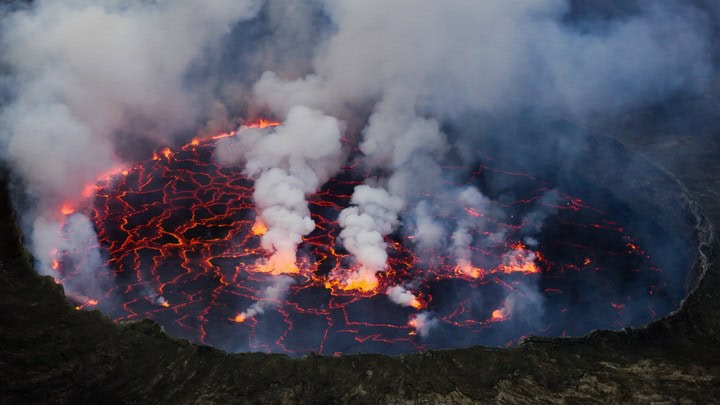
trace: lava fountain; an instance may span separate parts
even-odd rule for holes
[[[150,159],[111,174],[86,189],[88,208],[65,205],[58,209],[68,224],[78,211],[90,218],[98,238],[74,251],[57,251],[54,267],[58,281],[65,283],[81,276],[97,250],[104,263],[93,271],[113,282],[98,296],[71,296],[80,308],[98,308],[117,321],[154,319],[171,335],[234,352],[249,351],[278,352],[292,354],[409,353],[421,350],[481,345],[506,346],[527,335],[576,336],[597,328],[612,329],[645,324],[676,309],[682,295],[627,223],[622,203],[611,197],[593,201],[535,175],[516,170],[510,163],[487,158],[475,167],[447,166],[443,169],[466,184],[486,185],[499,182],[512,186],[512,195],[486,190],[492,204],[506,214],[499,218],[463,205],[447,210],[448,220],[468,218],[481,225],[467,231],[475,238],[503,235],[503,243],[485,248],[467,246],[465,258],[415,248],[414,236],[401,229],[386,236],[388,258],[386,270],[369,283],[348,278],[356,264],[338,241],[340,212],[349,206],[353,189],[368,176],[352,153],[341,171],[307,199],[316,227],[298,247],[296,271],[280,274],[266,271],[260,263],[269,256],[259,243],[267,228],[257,217],[253,200],[253,183],[240,167],[221,167],[212,158],[219,139],[238,135],[231,133],[195,140],[175,150],[162,149]],[[528,214],[542,209],[549,212],[538,235],[527,238]],[[281,124],[265,121],[253,125],[270,128]]]

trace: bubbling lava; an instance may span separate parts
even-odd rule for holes
[[[65,219],[80,210],[93,220],[105,266],[100,269],[114,282],[101,296],[77,298],[77,309],[98,308],[117,321],[154,319],[171,335],[234,352],[249,351],[281,352],[300,356],[311,352],[336,355],[363,352],[398,354],[427,349],[510,344],[529,334],[552,336],[580,335],[597,328],[618,328],[643,324],[673,309],[677,303],[663,292],[668,282],[659,268],[613,215],[560,191],[537,243],[529,246],[522,239],[523,213],[542,202],[541,195],[554,187],[541,179],[506,169],[499,161],[473,168],[446,167],[472,184],[486,175],[518,183],[515,200],[499,199],[492,202],[515,214],[505,222],[490,218],[470,207],[458,211],[487,223],[474,237],[504,232],[506,242],[496,249],[470,248],[473,260],[460,264],[455,258],[414,250],[414,236],[397,232],[387,237],[388,269],[369,282],[347,279],[353,272],[353,259],[336,240],[341,229],[336,220],[341,210],[349,205],[353,188],[365,179],[357,163],[351,159],[339,174],[308,199],[316,229],[305,237],[298,251],[296,273],[284,275],[269,274],[260,263],[270,255],[260,247],[260,238],[268,228],[256,219],[252,197],[253,185],[240,167],[221,167],[212,160],[216,141],[235,134],[223,134],[203,139],[197,138],[177,150],[163,149],[148,160],[108,174],[83,192],[90,202],[86,209],[65,204],[58,209]],[[53,267],[60,283],[80,276],[82,252],[57,251]],[[387,294],[399,285],[407,296],[406,306],[393,303]],[[281,280],[281,294],[266,294]],[[263,120],[254,126],[275,126],[280,124]],[[246,311],[259,301],[259,310]]]

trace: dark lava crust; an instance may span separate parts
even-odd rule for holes
[[[618,141],[594,136],[588,147],[602,150],[622,168],[615,173],[643,173],[627,184],[625,191],[640,196],[636,199],[637,209],[652,210],[671,228],[683,233],[698,246],[697,259],[688,284],[700,283],[675,313],[646,327],[613,332],[600,330],[581,338],[527,339],[518,346],[507,349],[477,347],[393,357],[378,355],[356,355],[336,358],[315,356],[293,359],[280,355],[258,354],[230,354],[167,337],[156,323],[145,321],[116,325],[98,311],[75,311],[66,300],[62,289],[51,278],[36,276],[22,247],[5,186],[1,188],[0,211],[0,401],[10,403],[121,403],[346,402],[359,403],[528,402],[718,402],[720,398],[720,262],[712,228],[720,225],[720,200],[717,195],[720,166],[720,147],[696,141],[668,143],[650,136],[639,141],[629,136],[622,138],[650,159],[661,163],[666,156],[682,157],[683,165],[671,169],[690,189],[689,193],[674,177],[648,163],[643,156],[632,154]],[[609,187],[619,180],[586,163],[581,171]]]

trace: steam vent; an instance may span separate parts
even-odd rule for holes
[[[0,196],[0,403],[713,403],[720,399],[720,265],[715,231],[720,223],[720,7],[704,0],[630,1],[553,0],[460,2],[351,0],[294,4],[279,0],[155,1],[5,1],[0,6],[0,147],[2,163]]]

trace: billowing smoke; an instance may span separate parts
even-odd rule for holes
[[[358,263],[358,269],[350,272],[343,281],[347,288],[365,291],[371,291],[377,287],[376,273],[385,270],[387,259],[384,237],[391,233],[399,225],[398,214],[403,205],[400,198],[391,195],[383,189],[364,185],[356,187],[351,200],[352,206],[343,210],[340,214],[338,221],[343,228],[340,238],[342,244],[354,256]]]
[[[242,162],[249,176],[255,180],[254,198],[262,228],[267,228],[262,237],[262,245],[272,255],[261,267],[263,271],[275,274],[296,273],[300,270],[296,265],[296,251],[303,238],[315,228],[305,196],[315,192],[339,169],[341,162],[340,124],[336,119],[305,107],[299,106],[290,110],[283,125],[269,131],[260,129],[241,128],[233,139],[225,138],[218,144],[215,155],[220,164],[229,165]]]
[[[489,211],[489,200],[473,187],[465,188],[443,179],[440,168],[452,146],[440,127],[440,120],[458,120],[466,111],[512,117],[535,114],[559,115],[586,122],[595,112],[616,113],[640,103],[654,102],[678,92],[702,88],[711,71],[704,31],[694,8],[643,3],[643,13],[599,27],[572,28],[561,21],[569,6],[565,0],[513,2],[463,2],[452,7],[435,2],[333,2],[328,11],[339,29],[315,60],[315,72],[298,80],[284,80],[274,73],[266,73],[254,88],[257,98],[279,113],[299,102],[341,114],[340,107],[376,100],[359,146],[369,167],[379,169],[378,187],[358,186],[353,195],[353,205],[340,214],[341,242],[356,258],[360,267],[346,278],[348,284],[359,289],[375,286],[374,273],[384,270],[386,257],[383,238],[394,231],[401,216],[409,234],[419,233],[419,246],[451,246],[461,271],[474,277],[483,273],[471,263],[470,248],[504,243],[503,233],[473,237],[468,230],[478,228],[472,216],[503,216]],[[408,190],[446,203],[455,194],[459,202],[474,213],[469,220],[444,225],[432,220],[443,216],[442,209],[425,198],[409,202]],[[535,258],[533,253],[521,247],[508,251],[501,259],[500,268],[511,266],[527,267]],[[537,231],[542,227],[542,216],[534,212],[528,220]],[[406,206],[416,206],[414,220],[399,211]],[[394,204],[382,204],[392,198]],[[371,192],[375,199],[365,198]]]
[[[389,288],[387,292],[388,296],[392,302],[403,306],[416,307],[421,307],[422,305],[418,300],[416,296],[410,291],[401,286],[397,285]]]
[[[409,321],[409,326],[413,327],[418,335],[421,337],[425,337],[437,326],[439,322],[437,318],[433,317],[433,315],[427,312],[421,312],[416,315],[411,317]]]
[[[61,250],[66,253],[66,258],[71,261],[74,274],[65,285],[71,295],[85,302],[89,298],[99,298],[112,285],[111,274],[105,266],[105,261],[99,253],[97,237],[94,230],[92,221],[82,214],[74,213],[68,217],[66,225],[58,240],[47,248]],[[36,225],[35,232],[41,232],[44,227]],[[34,239],[42,241],[42,237],[37,235]],[[54,225],[50,229],[55,230]]]
[[[240,313],[235,317],[235,321],[240,322],[244,322],[246,319],[255,317],[264,313],[266,309],[281,305],[281,301],[284,297],[287,290],[293,282],[293,278],[286,276],[279,276],[274,278],[272,285],[269,286],[264,289],[261,299],[253,304],[244,311]]]
[[[365,180],[354,188],[349,206],[340,213],[338,244],[351,254],[346,264],[330,276],[343,288],[369,293],[378,286],[378,274],[387,270],[387,239],[395,233],[411,237],[421,258],[443,253],[452,257],[460,273],[475,278],[492,268],[515,267],[532,272],[535,255],[530,248],[559,195],[549,190],[525,220],[529,225],[521,245],[510,243],[505,232],[483,229],[486,220],[507,220],[501,194],[490,196],[478,186],[446,174],[445,166],[471,163],[478,137],[514,147],[505,134],[485,131],[450,132],[468,118],[492,120],[510,128],[518,121],[542,124],[561,117],[586,126],[598,116],[620,117],[626,110],[701,91],[714,74],[709,19],[702,9],[681,1],[637,1],[633,12],[619,18],[574,20],[569,0],[476,1],[460,0],[451,5],[431,0],[381,0],[309,1],[302,5],[258,0],[62,1],[43,0],[5,10],[2,32],[3,104],[0,115],[2,154],[33,204],[21,207],[39,273],[53,274],[53,252],[76,240],[94,244],[92,225],[80,214],[70,216],[63,237],[60,206],[82,211],[88,185],[131,162],[142,149],[176,144],[200,132],[229,130],[241,116],[268,114],[283,121],[281,126],[269,128],[242,127],[218,144],[215,157],[223,166],[242,166],[254,183],[257,228],[268,256],[258,267],[274,275],[299,273],[298,246],[316,228],[306,200],[339,171],[348,155],[358,156]],[[535,285],[520,285],[506,297],[505,315],[543,306]],[[281,275],[266,297],[244,312],[245,317],[259,314],[290,285],[289,278]],[[411,283],[388,288],[389,299],[402,306],[420,306]],[[439,321],[428,311],[411,319],[421,337],[431,333]],[[474,250],[503,248],[505,252],[496,263],[474,263]],[[92,275],[103,270],[99,259],[78,267],[95,286],[108,282]],[[100,293],[93,286],[68,286],[79,294],[94,296]],[[359,138],[345,147],[340,141],[348,134]]]
[[[452,253],[456,259],[458,271],[469,276],[476,277],[482,274],[482,270],[474,267],[471,260],[472,256],[471,246],[480,246],[488,248],[501,245],[505,240],[505,231],[504,229],[492,234],[484,234],[480,240],[475,241],[471,232],[473,230],[484,231],[481,216],[488,215],[496,216],[490,201],[487,197],[483,196],[477,189],[470,187],[460,191],[457,196],[457,200],[462,208],[469,211],[470,215],[461,217],[463,219],[458,222],[451,236]]]
[[[216,1],[206,4],[189,1],[118,1],[96,2],[81,0],[62,1],[39,1],[4,15],[2,36],[3,64],[12,73],[7,82],[12,99],[1,112],[3,156],[37,206],[24,220],[30,224],[31,245],[41,273],[52,274],[52,256],[47,241],[60,233],[61,224],[57,209],[63,203],[73,205],[83,198],[83,188],[122,164],[117,148],[129,138],[164,143],[171,142],[173,135],[197,125],[198,120],[207,119],[214,102],[206,90],[211,81],[185,82],[188,71],[199,58],[213,52],[218,42],[237,21],[253,18],[262,3],[256,1]]]

